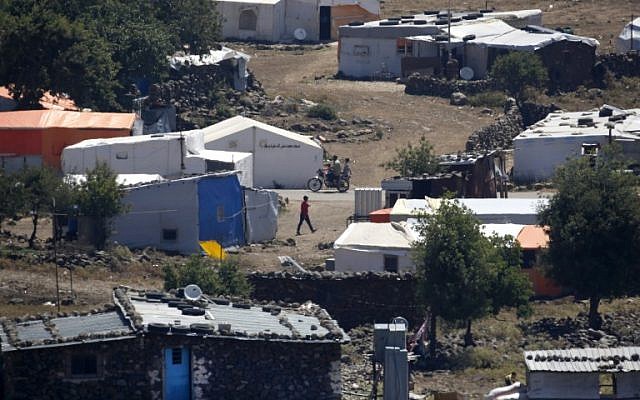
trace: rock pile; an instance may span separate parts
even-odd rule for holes
[[[466,144],[466,152],[479,152],[501,148],[502,149],[507,149],[511,147],[513,138],[519,134],[524,127],[521,113],[513,101],[507,101],[505,108],[505,114],[501,116],[491,125],[484,127],[470,135]]]

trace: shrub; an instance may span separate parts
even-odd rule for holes
[[[493,91],[481,93],[468,97],[469,105],[476,107],[480,107],[499,108],[503,107],[506,100],[504,93]]]
[[[252,289],[245,276],[239,271],[236,259],[228,259],[219,263],[215,263],[211,260],[203,257],[193,256],[184,264],[168,264],[163,267],[164,277],[164,289],[168,290],[192,284],[198,285],[204,293],[215,295],[248,296]]]
[[[334,120],[337,118],[337,114],[335,110],[330,106],[326,104],[317,104],[309,109],[307,113],[308,117],[316,118],[320,118],[326,120]]]
[[[464,369],[468,368],[485,369],[492,369],[497,368],[501,365],[502,355],[498,351],[484,347],[471,347],[466,349],[453,360],[453,365],[455,369]]]

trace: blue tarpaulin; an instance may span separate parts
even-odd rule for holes
[[[244,233],[243,192],[236,175],[215,176],[217,175],[202,177],[198,182],[198,193],[199,241],[215,240],[224,247],[244,244]]]

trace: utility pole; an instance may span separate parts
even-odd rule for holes
[[[448,51],[450,51],[451,47],[451,0],[449,0],[448,5]]]
[[[179,141],[180,143],[181,161],[180,168],[181,166],[181,171],[182,173],[185,169],[184,159],[185,149],[184,143],[185,139],[183,135],[182,131],[180,131],[180,136]]]

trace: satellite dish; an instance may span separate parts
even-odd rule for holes
[[[468,81],[469,80],[473,79],[474,75],[474,72],[472,68],[468,67],[464,67],[460,69],[460,77],[463,79]]]
[[[294,30],[294,36],[296,40],[302,41],[306,39],[307,35],[307,33],[305,29],[303,28],[298,28]]]
[[[199,300],[202,295],[202,291],[198,286],[194,284],[190,284],[184,288],[184,296],[187,300],[191,300],[194,301]]]

